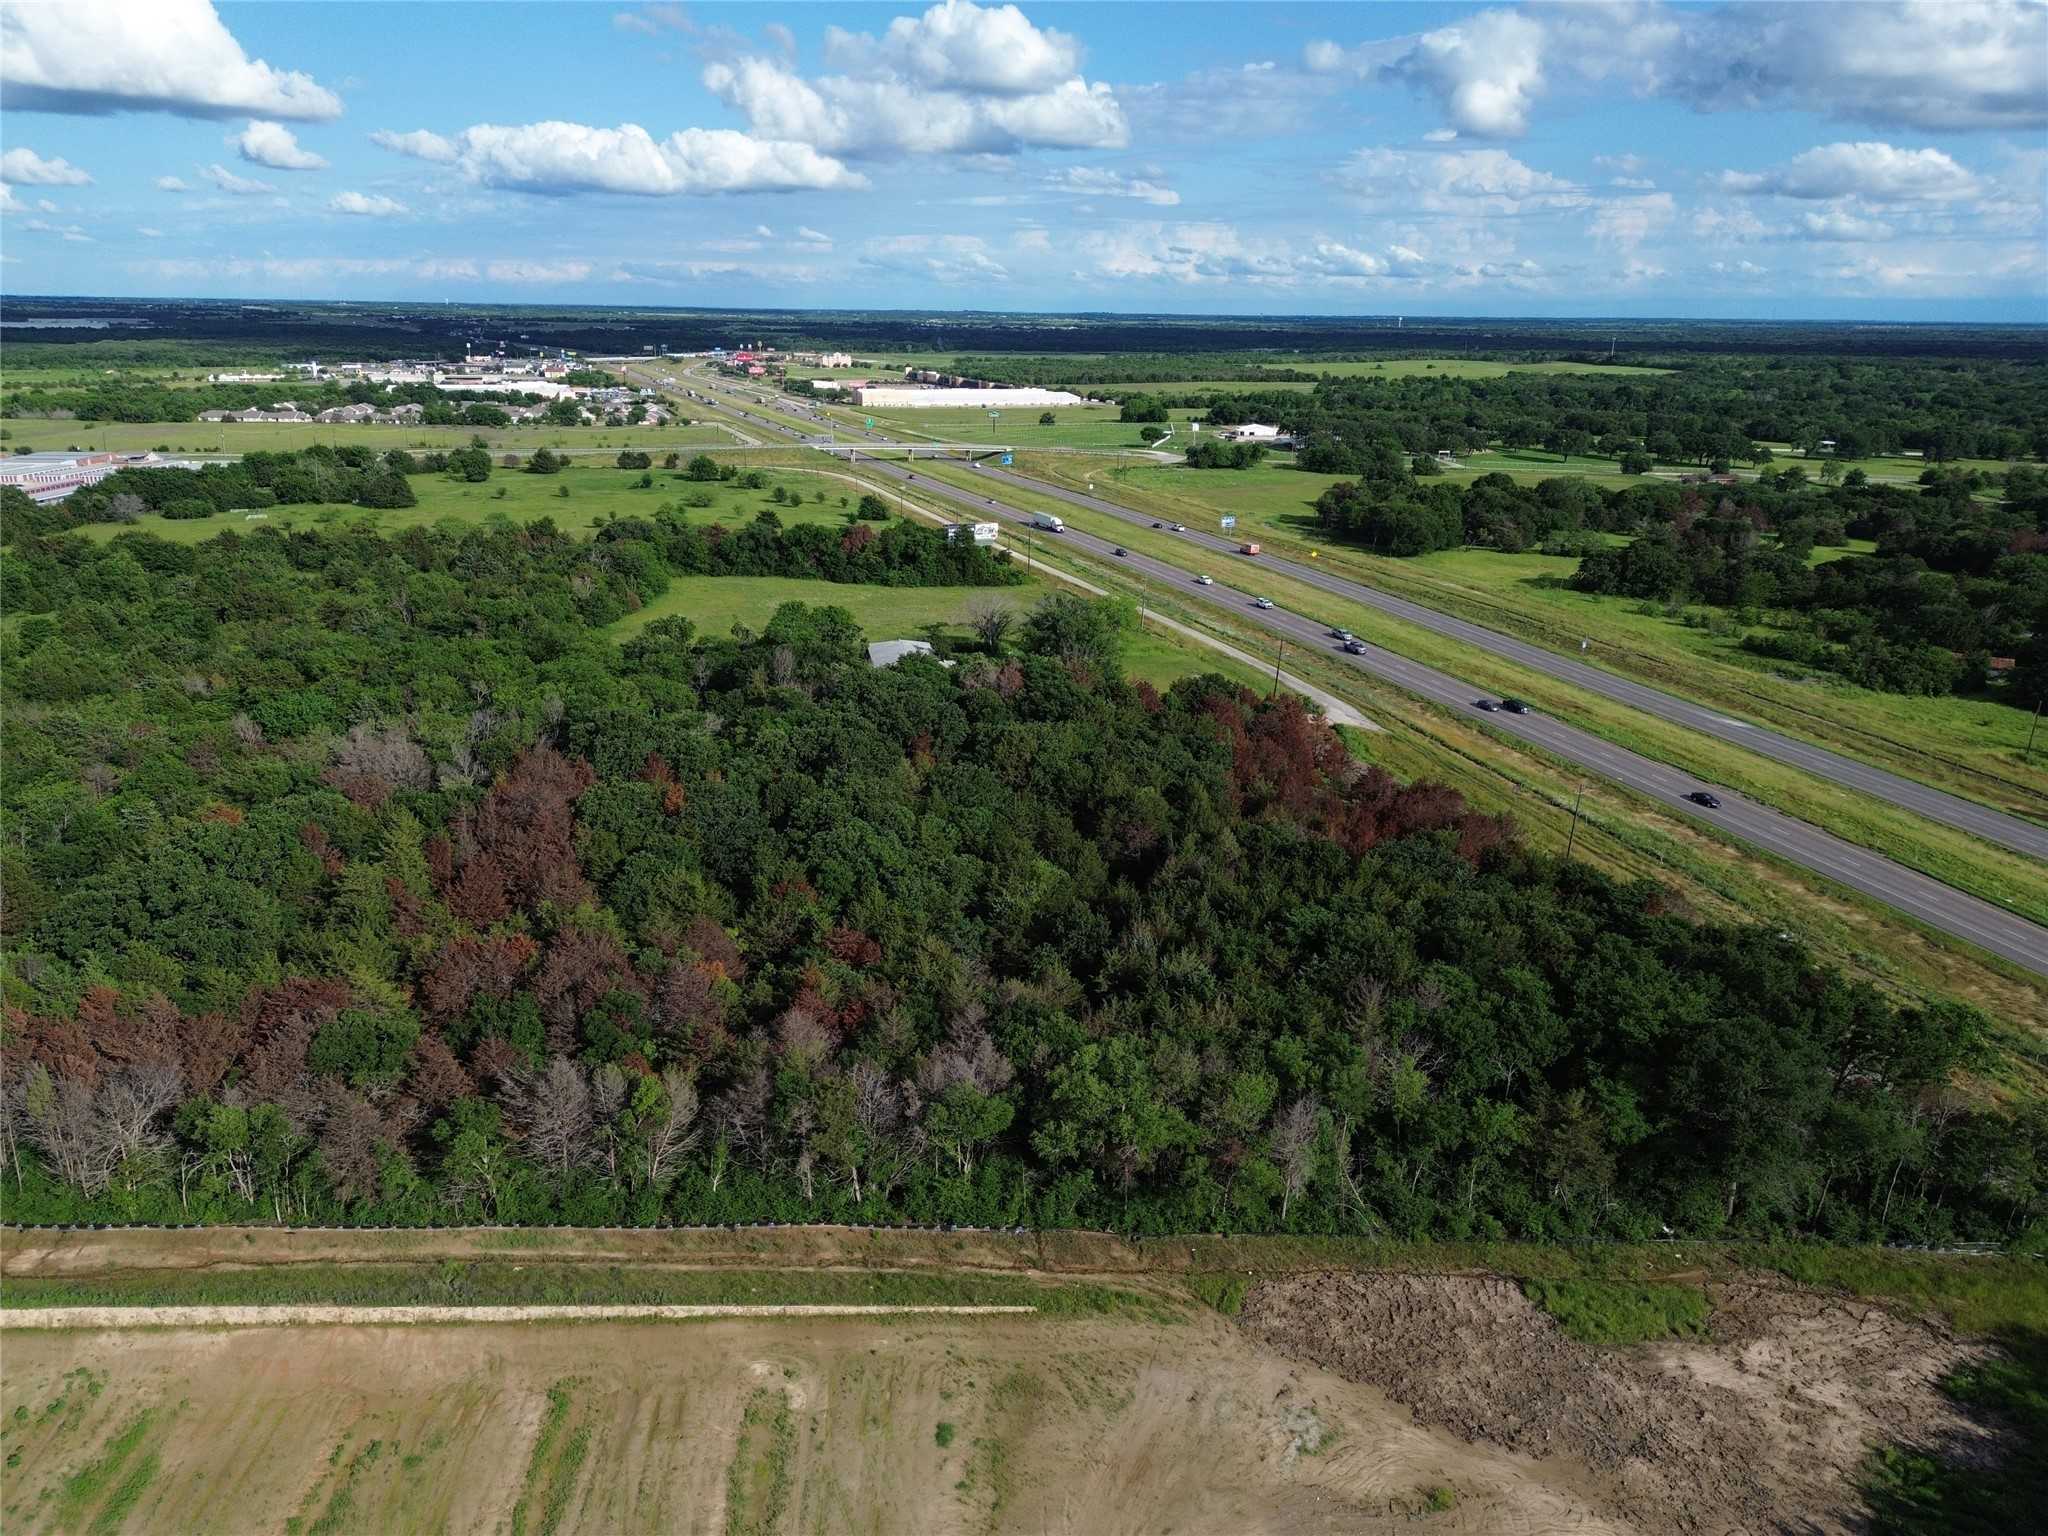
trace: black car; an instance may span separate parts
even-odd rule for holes
[[[1116,547],[1113,552],[1116,557],[1127,557],[1128,551],[1123,547]]]
[[[1482,698],[1474,701],[1474,707],[1485,712],[1497,712],[1501,706],[1497,701],[1489,698]]]
[[[1150,525],[1155,529],[1161,529],[1165,527],[1164,523],[1160,521],[1155,521]]]
[[[1704,790],[1692,792],[1686,795],[1685,799],[1695,804],[1708,809],[1719,809],[1722,805],[1717,796]]]
[[[1532,707],[1528,703],[1517,698],[1509,697],[1500,700],[1500,707],[1508,712],[1520,715],[1526,715],[1532,713]]]

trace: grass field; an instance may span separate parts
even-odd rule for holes
[[[295,450],[316,444],[367,446],[380,451],[398,447],[418,452],[455,450],[481,436],[494,451],[526,455],[543,446],[577,455],[612,454],[629,447],[660,455],[676,450],[735,445],[735,437],[711,420],[686,426],[597,427],[517,426],[502,428],[436,427],[370,424],[119,423],[11,418],[0,425],[0,442],[6,452],[87,450],[135,453],[153,450],[205,454]]]
[[[748,522],[763,510],[776,512],[786,526],[802,522],[843,523],[859,494],[857,488],[825,474],[782,468],[761,470],[768,483],[760,490],[740,490],[732,482],[699,483],[681,479],[676,472],[653,470],[653,488],[636,488],[641,471],[573,465],[553,476],[494,468],[490,481],[475,485],[431,474],[409,477],[419,505],[401,509],[370,509],[348,504],[307,504],[269,508],[261,520],[230,512],[206,519],[168,520],[151,514],[131,524],[87,524],[78,531],[101,541],[125,531],[149,532],[173,542],[197,543],[224,531],[352,526],[367,523],[389,533],[448,521],[480,523],[497,518],[522,524],[546,516],[566,530],[587,530],[615,517],[651,516],[660,505],[671,504],[693,524]],[[805,498],[801,506],[777,505],[771,495],[776,487]],[[690,505],[695,496],[709,496],[709,507]]]
[[[1039,425],[1040,407],[1004,409],[993,423],[986,411],[970,408],[865,412],[853,406],[834,410],[842,424],[859,430],[871,415],[877,432],[892,437],[928,441],[997,444],[1019,448],[1147,448],[1140,435],[1143,425],[1118,421],[1118,408],[1106,406],[1052,407],[1057,422],[1049,427]],[[1175,445],[1188,438],[1186,423],[1200,413],[1176,410],[1170,413]]]

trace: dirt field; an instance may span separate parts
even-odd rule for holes
[[[364,1327],[7,1334],[0,1396],[8,1460],[0,1522],[11,1532],[612,1532],[1027,1532],[1337,1533],[1404,1525],[1433,1487],[1456,1489],[1457,1507],[1431,1524],[1471,1532],[1621,1531],[1589,1514],[1580,1475],[1417,1426],[1376,1391],[1261,1350],[1223,1320],[1193,1311],[1182,1325],[1020,1320]]]
[[[1567,1338],[1513,1283],[1491,1278],[1329,1274],[1268,1281],[1251,1289],[1240,1320],[1248,1333],[1279,1350],[1379,1388],[1413,1410],[1414,1422],[1533,1457],[1589,1467],[1598,1487],[1591,1507],[1643,1531],[1847,1531],[1857,1526],[1850,1478],[1871,1443],[1898,1440],[1953,1446],[1980,1442],[1982,1433],[1938,1391],[1937,1381],[1974,1352],[1936,1327],[1865,1304],[1759,1282],[1732,1286],[1716,1296],[1709,1340],[1626,1351],[1595,1349]]]
[[[1986,1453],[1989,1442],[1935,1387],[1974,1347],[1885,1309],[1715,1268],[1708,1339],[1634,1349],[1597,1349],[1572,1341],[1511,1282],[1467,1272],[1333,1271],[1327,1246],[1223,1239],[1136,1244],[1099,1235],[788,1230],[343,1233],[255,1231],[4,1233],[0,1278],[93,1281],[311,1266],[576,1265],[644,1271],[743,1269],[822,1277],[854,1270],[1004,1274],[1028,1284],[1109,1281],[1153,1300],[1126,1314],[560,1320],[545,1309],[497,1308],[452,1325],[417,1307],[400,1326],[360,1307],[225,1328],[163,1311],[150,1320],[180,1326],[48,1328],[0,1309],[0,1530],[63,1533],[427,1533],[705,1532],[707,1536],[810,1536],[815,1533],[1337,1533],[1428,1526],[1467,1533],[1846,1532],[1857,1523],[1852,1473],[1871,1443],[1904,1440]],[[1261,1272],[1235,1322],[1191,1301],[1183,1275]]]

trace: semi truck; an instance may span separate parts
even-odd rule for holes
[[[1063,532],[1065,526],[1061,518],[1055,515],[1041,513],[1035,515],[1031,526],[1038,530],[1055,533]]]

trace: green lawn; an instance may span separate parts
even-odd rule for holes
[[[702,635],[724,635],[738,622],[759,630],[783,602],[846,608],[871,641],[923,638],[924,625],[941,622],[956,638],[967,638],[969,615],[987,605],[1001,606],[1022,613],[1046,596],[1056,584],[1036,579],[1015,587],[898,588],[779,578],[692,577],[675,579],[661,598],[613,627],[624,638],[660,618],[686,616]],[[1125,673],[1165,689],[1180,678],[1217,672],[1250,686],[1262,687],[1271,680],[1234,660],[1166,631],[1152,629],[1126,637]]]
[[[998,444],[1020,448],[1144,448],[1141,424],[1119,422],[1117,407],[1097,406],[1052,407],[1057,422],[1049,427],[1039,425],[1040,407],[1002,409],[993,423],[986,410],[967,408],[867,411],[851,406],[836,409],[840,422],[858,429],[872,416],[878,431],[889,436],[932,441]],[[1185,423],[1199,413],[1175,411],[1171,413],[1175,446],[1188,437]]]
[[[695,524],[748,522],[762,510],[773,510],[788,526],[800,522],[842,523],[859,493],[856,487],[820,474],[788,469],[762,469],[767,485],[758,490],[741,490],[730,482],[701,484],[682,480],[676,472],[653,470],[653,489],[635,488],[640,471],[574,466],[550,476],[494,468],[491,480],[478,486],[431,474],[409,477],[420,504],[412,508],[374,510],[351,505],[311,504],[270,508],[260,519],[228,512],[209,519],[170,521],[151,515],[128,525],[92,524],[78,530],[86,536],[103,540],[129,530],[151,532],[173,542],[197,543],[224,531],[343,526],[367,521],[387,533],[449,521],[481,522],[499,516],[520,524],[547,516],[566,529],[583,531],[613,517],[647,516],[667,502]],[[805,499],[800,507],[774,504],[771,493],[778,486]],[[691,497],[709,495],[712,505],[701,508],[689,504]]]
[[[716,425],[702,422],[688,426],[590,427],[518,426],[503,428],[433,427],[366,424],[361,425],[213,423],[110,423],[16,418],[0,424],[0,442],[6,450],[143,452],[155,449],[204,454],[294,450],[320,443],[336,446],[365,445],[378,450],[404,448],[415,452],[448,451],[467,446],[474,436],[482,436],[494,451],[526,455],[543,446],[578,455],[614,455],[623,448],[638,448],[659,456],[669,451],[734,445],[733,435]]]

